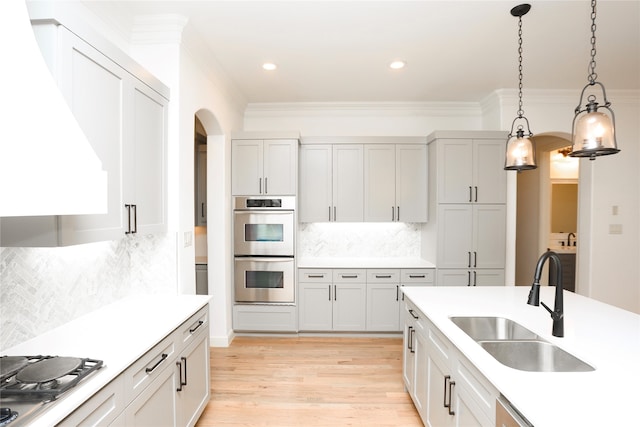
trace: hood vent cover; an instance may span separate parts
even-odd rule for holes
[[[0,38],[4,41],[0,51],[4,64],[0,69],[0,80],[3,86],[0,98],[0,216],[26,216],[107,213],[107,173],[103,171],[101,162],[75,119],[57,86],[41,54],[31,27],[25,0],[10,0],[2,5],[3,23],[0,27]]]

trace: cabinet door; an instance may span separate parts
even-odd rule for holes
[[[474,286],[505,286],[505,274],[504,269],[478,269],[473,271],[474,276],[473,281]]]
[[[423,421],[428,420],[428,408],[430,397],[428,394],[430,390],[429,387],[430,376],[429,366],[427,332],[422,326],[419,320],[417,321],[414,336],[415,368],[414,381],[414,403]],[[417,315],[422,317],[420,314]]]
[[[333,220],[343,222],[362,222],[364,217],[364,195],[363,172],[363,146],[359,144],[354,145],[333,145],[333,201],[334,215]]]
[[[333,330],[346,331],[364,331],[366,328],[366,284],[363,283],[359,284],[334,284],[333,321]]]
[[[182,372],[178,372],[178,380],[182,379],[183,385],[177,388],[182,390],[176,392],[177,410],[177,426],[193,427],[209,401],[210,386],[209,359],[209,348],[207,330],[201,332],[199,337],[180,355],[178,362],[181,364],[175,368]]]
[[[473,206],[466,204],[442,204],[438,206],[438,218],[437,222],[438,232],[438,240],[437,244],[438,250],[438,260],[437,264],[439,268],[468,268],[472,266],[473,256],[472,252],[473,242],[473,233],[472,224]]]
[[[371,222],[390,222],[396,220],[396,166],[395,155],[396,151],[394,145],[364,145],[364,220]]]
[[[410,307],[405,302],[405,307],[403,311],[403,323],[404,327],[403,338],[403,378],[406,389],[413,398],[415,391],[414,377],[415,373],[415,319],[409,312]]]
[[[134,198],[130,203],[135,204],[135,212],[136,232],[140,234],[160,233],[166,231],[167,202],[166,175],[166,148],[168,108],[167,100],[140,82],[136,80],[133,95],[133,145],[135,152],[125,161],[133,159],[134,181]]]
[[[481,203],[506,203],[506,185],[507,173],[504,169],[505,144],[506,140],[473,140],[473,157],[474,161],[473,172],[474,198],[474,202]]]
[[[473,257],[471,267],[484,268],[504,268],[505,264],[506,250],[506,205],[473,205]],[[448,238],[449,234],[444,236]]]
[[[299,306],[299,330],[304,331],[332,331],[333,303],[332,285],[328,283],[299,283],[298,287],[299,291],[299,296],[298,300]]]
[[[125,413],[126,425],[131,426],[146,426],[150,427],[163,426],[176,426],[176,391],[178,386],[176,373],[172,367],[168,367],[126,408]]]
[[[437,175],[438,199],[438,203],[468,203],[472,202],[473,180],[473,158],[472,141],[467,139],[440,140],[437,152],[438,160],[437,158],[438,171]]]
[[[445,407],[445,403],[452,403],[452,397],[449,393],[449,382],[452,380],[450,374],[450,368],[446,360],[442,359],[430,345],[426,351],[426,374],[427,378],[426,391],[428,401],[426,405],[426,425],[432,427],[442,427],[453,426],[455,421],[455,415],[449,415],[449,408]]]
[[[366,317],[367,331],[400,331],[399,314],[400,307],[399,302],[399,284],[368,283],[366,291],[367,306]]]
[[[396,162],[395,168],[396,174],[395,182],[396,182],[395,194],[396,202],[396,221],[411,223],[427,222],[428,201],[427,162],[427,145],[397,145],[395,158]]]
[[[454,423],[453,425],[457,427],[492,427],[496,424],[488,424],[489,422],[483,414],[474,413],[474,411],[469,407],[468,403],[463,396],[458,393],[454,393],[452,397],[453,412],[455,413]],[[455,387],[458,386],[457,382]]]
[[[299,215],[299,221],[303,223],[320,222],[330,221],[333,214],[332,210],[333,206],[332,193],[332,145],[302,145],[300,149],[300,165],[299,172],[300,176]]]
[[[98,215],[61,216],[61,221],[63,233],[62,244],[74,244],[117,239],[121,237],[125,224],[125,218],[123,192],[123,161],[126,130],[125,128],[123,107],[127,93],[131,90],[131,77],[119,66],[82,40],[62,27],[58,26],[60,57],[58,62],[59,70],[59,85],[76,119],[102,163],[102,168],[108,172],[108,213]]]
[[[257,195],[262,194],[263,158],[263,140],[234,140],[232,143],[232,195]]]
[[[297,154],[298,140],[265,140],[263,144],[263,158],[264,162],[263,169],[264,173],[263,182],[263,193],[273,195],[296,195],[297,173]]]

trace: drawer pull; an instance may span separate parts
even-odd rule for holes
[[[195,332],[204,322],[203,320],[199,320],[197,326],[191,329],[189,329],[189,331],[191,334]]]
[[[426,278],[426,275],[423,274],[419,275],[415,275],[411,274],[410,273],[409,278],[413,279],[420,278]]]
[[[419,316],[416,315],[412,309],[410,309],[408,310],[411,315],[414,319],[419,319]]]
[[[390,275],[375,275],[375,277],[380,279],[384,278],[388,278],[386,279],[393,277]]]
[[[161,358],[157,361],[159,362],[155,363],[151,368],[147,367],[145,370],[146,373],[149,374],[155,370],[163,361],[167,359],[168,355],[169,354],[162,353]]]
[[[306,276],[309,278],[324,278],[324,274],[310,274]]]
[[[341,278],[348,279],[353,279],[358,278],[358,275],[356,274],[354,275],[340,275]]]

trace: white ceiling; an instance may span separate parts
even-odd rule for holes
[[[130,35],[136,17],[163,14],[181,14],[188,18],[189,31],[195,31],[203,38],[220,66],[250,102],[414,102],[479,101],[498,88],[518,88],[517,21],[509,12],[519,1],[218,1],[106,1],[92,0],[84,2],[89,8],[124,34]],[[579,91],[587,82],[590,45],[590,2],[582,0],[567,1],[534,1],[530,13],[523,17],[523,56],[524,90],[533,89],[566,89]],[[640,1],[602,1],[598,2],[597,29],[597,78],[609,89],[640,89]],[[396,58],[407,61],[406,69],[392,71],[387,65]],[[273,72],[262,71],[261,64],[266,61],[276,62],[278,69]]]

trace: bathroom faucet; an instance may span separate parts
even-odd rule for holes
[[[534,281],[531,288],[528,299],[527,304],[537,306],[540,304],[549,312],[553,320],[552,335],[558,337],[564,337],[564,329],[563,296],[562,275],[562,269],[560,260],[557,254],[552,251],[547,251],[541,255],[537,263],[534,275]],[[552,311],[544,302],[540,302],[540,280],[542,273],[543,266],[547,259],[551,259],[556,268],[555,293],[555,297],[554,310]]]
[[[567,245],[569,248],[571,245],[571,237],[573,236],[575,240],[576,236],[575,233],[571,232],[568,234]],[[574,243],[575,245],[575,241],[574,239]]]

